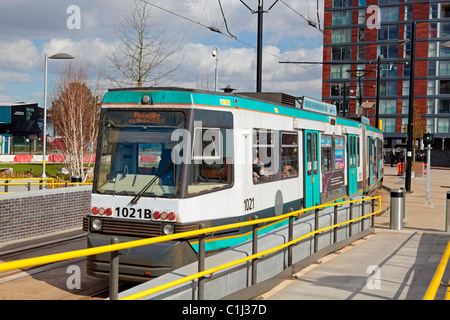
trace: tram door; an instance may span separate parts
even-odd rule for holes
[[[351,195],[357,192],[357,135],[348,135],[347,148],[348,159],[347,163],[348,179],[348,194]]]
[[[368,137],[368,153],[369,171],[369,186],[372,185],[373,181],[373,177],[374,169],[373,164],[374,166],[374,154],[373,139],[372,137]]]
[[[305,185],[304,200],[305,202],[304,207],[306,208],[318,205],[320,204],[320,187],[319,164],[319,132],[311,130],[304,130],[304,138],[305,152],[304,159]]]

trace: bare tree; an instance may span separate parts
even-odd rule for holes
[[[115,28],[115,34],[118,40],[118,46],[107,54],[108,59],[112,65],[111,71],[104,74],[104,76],[116,85],[135,86],[139,87],[146,86],[155,86],[171,80],[180,72],[181,62],[175,63],[169,60],[180,48],[182,41],[175,36],[171,37],[166,37],[164,30],[157,31],[151,26],[150,19],[150,7],[144,2],[135,0],[134,5],[129,13],[123,16],[123,21],[118,24]]]
[[[65,163],[71,175],[78,175],[82,177],[83,183],[87,177],[85,167],[89,168],[92,163],[95,149],[98,131],[100,108],[97,96],[88,88],[86,73],[87,67],[82,65],[76,65],[70,62],[65,69],[61,72],[54,90],[54,98],[49,114],[53,122],[54,130],[61,137],[60,150],[65,157]]]
[[[195,88],[201,90],[210,90],[214,83],[214,81],[213,76],[209,73],[202,73],[200,80],[198,76],[196,76]]]

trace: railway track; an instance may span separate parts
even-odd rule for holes
[[[0,300],[97,300],[109,297],[109,288],[108,279],[103,279],[92,277],[86,274],[85,257],[53,263],[4,272],[0,273]],[[14,245],[4,248],[0,248],[0,262],[11,261],[86,248],[86,234],[80,233],[54,239],[35,241],[21,245]],[[118,289],[128,288],[134,285],[130,283],[123,283]]]

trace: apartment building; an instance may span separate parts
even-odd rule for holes
[[[379,114],[385,139],[385,146],[389,148],[405,144],[406,140],[405,128],[408,122],[410,83],[411,76],[412,36],[413,20],[416,26],[414,76],[414,112],[425,119],[427,131],[434,134],[436,150],[450,149],[450,2],[429,0],[325,0],[324,21],[323,77],[322,100],[335,104],[339,114],[352,117],[364,116],[370,119],[371,124],[375,124],[375,110],[377,95],[377,76],[379,83]]]

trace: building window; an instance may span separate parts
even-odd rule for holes
[[[343,88],[342,84],[338,83],[332,83],[330,86],[330,96],[342,96],[343,94]]]
[[[380,16],[380,22],[395,22],[399,21],[399,7],[384,7],[380,8],[381,15]]]
[[[363,28],[358,28],[358,37],[357,41],[360,42],[366,41],[365,40],[365,32],[366,28],[365,27]]]
[[[390,63],[392,64],[382,64],[381,67],[381,74],[380,72],[381,77],[397,77],[398,75],[398,68],[397,64]]]
[[[428,62],[428,76],[436,76],[436,61],[430,60]]]
[[[435,99],[427,99],[427,114],[434,114],[435,112]]]
[[[397,101],[394,99],[387,99],[389,100],[383,99],[385,100],[380,100],[380,111],[379,109],[380,114],[396,114],[397,112]]]
[[[449,119],[438,119],[438,125],[437,132],[440,133],[449,133]]]
[[[432,118],[427,118],[426,121],[426,128],[427,132],[432,133],[434,133],[434,119]]]
[[[334,79],[346,78],[350,78],[350,73],[347,71],[351,69],[351,65],[344,64],[346,65],[332,65],[331,68],[331,78]]]
[[[351,46],[336,46],[331,48],[332,52],[332,61],[349,60],[351,60]]]
[[[378,3],[381,4],[396,3],[401,1],[399,0],[379,0]]]
[[[333,0],[332,4],[333,8],[342,7],[347,7],[352,6],[352,0]]]
[[[402,89],[402,94],[403,96],[407,96],[409,95],[410,87],[410,81],[408,80],[403,80]]]
[[[436,38],[437,36],[437,23],[430,23],[429,26],[429,38]]]
[[[429,42],[428,47],[428,57],[436,57],[436,46],[437,48],[436,42]]]
[[[450,3],[442,3],[441,16],[441,18],[450,18]]]
[[[331,38],[331,42],[334,43],[342,43],[351,42],[351,33],[352,29],[350,28],[343,28],[341,29],[333,29],[332,31]]]
[[[378,40],[398,40],[399,38],[399,26],[397,25],[391,25],[389,26],[381,26],[381,27],[378,31]]]
[[[440,80],[440,89],[439,94],[450,94],[450,80]]]
[[[439,113],[450,113],[450,100],[448,99],[441,99],[439,103]]]
[[[440,61],[439,66],[439,76],[450,76],[450,61]]]
[[[410,75],[410,63],[408,62],[404,64],[403,65],[403,76],[405,77],[409,77]]]
[[[365,46],[361,45],[359,46],[357,46],[357,60],[364,60],[365,58]]]
[[[377,56],[383,55],[384,58],[398,58],[398,44],[382,44],[377,46]]]
[[[380,81],[380,95],[388,96],[389,95],[397,95],[397,81]]]
[[[409,112],[409,99],[403,99],[402,102],[402,114],[408,114]]]
[[[358,24],[360,24],[361,25],[366,23],[366,9],[359,9],[358,12]]]
[[[450,37],[450,22],[442,22],[441,25],[441,37]]]
[[[408,120],[408,118],[402,118],[401,121],[401,131],[403,132],[407,132]]]
[[[439,56],[442,57],[446,57],[450,56],[450,47],[440,47],[440,51]]]
[[[427,95],[435,95],[435,80],[428,80],[427,83]]]
[[[438,5],[436,4],[430,4],[429,18],[432,19],[437,19],[438,15]]]
[[[384,118],[382,122],[383,125],[382,126],[383,132],[388,133],[395,133],[396,131],[396,119],[394,118]]]
[[[412,20],[413,16],[412,11],[412,5],[405,5],[405,11],[404,20]]]
[[[333,26],[344,25],[351,25],[352,23],[352,10],[342,10],[340,11],[333,11],[332,14],[332,24]]]

